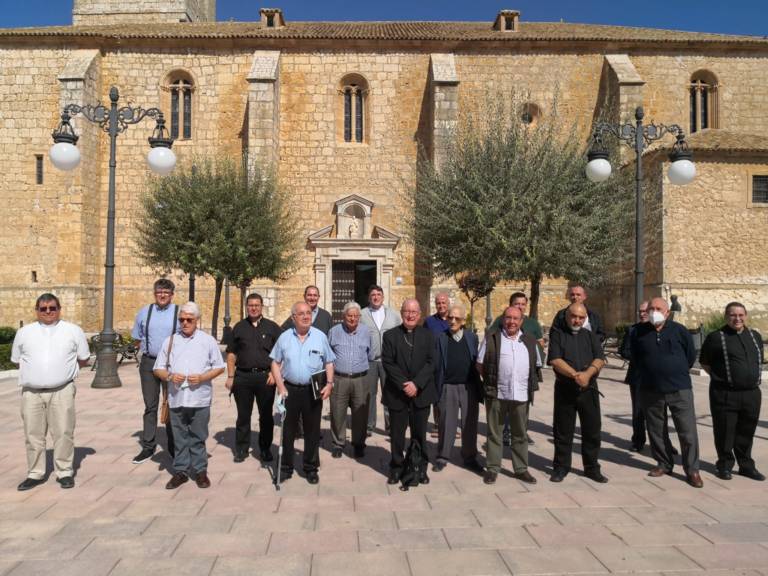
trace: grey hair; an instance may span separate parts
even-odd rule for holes
[[[343,315],[346,315],[347,312],[352,309],[356,309],[360,314],[361,312],[361,308],[359,304],[357,302],[353,301],[348,301],[344,306],[342,312]]]
[[[401,306],[401,312],[405,309],[406,305],[412,302],[416,304],[418,308],[419,312],[421,312],[421,307],[419,301],[415,298],[408,298],[403,301],[403,302]]]
[[[185,313],[194,315],[194,317],[199,319],[201,316],[200,310],[198,306],[195,302],[189,301],[182,305],[179,309],[179,313]]]
[[[300,306],[305,306],[309,307],[309,306],[306,302],[302,301],[298,301],[293,304],[291,308],[291,314],[292,316],[297,314],[297,307]]]
[[[464,305],[458,302],[448,307],[449,308],[449,312],[454,309],[459,309],[461,312],[462,318],[466,318],[466,309]]]

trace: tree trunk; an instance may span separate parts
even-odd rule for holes
[[[223,289],[224,279],[217,277],[215,280],[215,292],[212,318],[211,335],[218,340],[217,334],[217,330],[219,311],[222,291]]]
[[[471,324],[470,329],[474,332],[476,332],[475,327],[476,326],[475,322],[474,309],[474,305],[475,301],[471,299],[470,300],[470,314]]]
[[[542,279],[542,273],[538,273],[531,276],[530,281],[531,285],[530,292],[530,307],[529,316],[535,319],[538,319],[538,307],[540,296],[540,291]]]
[[[244,319],[245,302],[246,294],[246,287],[241,285],[240,290],[240,320]]]

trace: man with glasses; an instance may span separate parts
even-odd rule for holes
[[[271,371],[279,394],[286,398],[282,438],[283,452],[281,478],[287,481],[293,474],[294,445],[299,419],[303,420],[304,440],[303,469],[310,484],[318,484],[319,450],[322,404],[330,395],[334,385],[334,364],[335,356],[329,345],[327,337],[319,329],[312,327],[312,310],[306,302],[296,302],[291,310],[294,327],[282,333],[270,354],[272,360]],[[320,397],[316,398],[313,392],[312,376],[325,373],[325,384],[319,391]]]
[[[434,339],[430,330],[418,325],[421,315],[421,309],[417,300],[410,298],[404,301],[401,308],[402,324],[387,331],[383,336],[382,349],[382,363],[387,377],[382,393],[382,403],[389,409],[391,450],[389,485],[398,483],[406,463],[404,457],[406,428],[410,428],[411,443],[420,455],[419,483],[427,484],[429,480],[426,470],[428,463],[426,439],[426,430],[430,406],[438,399],[434,384]]]
[[[460,425],[462,443],[461,454],[465,467],[477,473],[482,473],[483,469],[477,460],[477,433],[479,410],[479,404],[481,400],[479,379],[476,368],[478,345],[477,335],[464,329],[466,312],[463,306],[456,304],[448,310],[446,319],[449,325],[448,331],[441,332],[437,337],[437,347],[435,379],[440,417],[438,425],[439,433],[437,459],[432,469],[436,472],[442,471],[450,460],[456,436],[457,425]]]
[[[281,332],[280,327],[274,322],[262,316],[263,298],[259,293],[252,293],[246,297],[247,318],[240,321],[233,328],[231,341],[227,347],[227,366],[228,376],[225,386],[234,395],[237,411],[234,461],[239,464],[247,458],[250,445],[252,412],[255,398],[259,415],[259,449],[262,462],[270,462],[273,458],[271,448],[273,437],[274,420],[272,411],[275,393],[275,381],[270,373],[271,361],[269,355]]]
[[[170,420],[176,444],[173,466],[174,474],[166,485],[166,489],[176,489],[187,481],[191,475],[199,488],[208,488],[211,484],[207,474],[207,454],[206,447],[212,395],[212,380],[223,373],[225,365],[216,339],[196,327],[201,314],[195,302],[188,302],[179,308],[180,333],[171,335],[162,342],[154,368],[155,376],[168,384],[168,398],[170,410]]]
[[[141,356],[139,364],[139,373],[144,404],[143,427],[140,441],[142,448],[132,462],[139,465],[153,456],[157,442],[156,436],[158,420],[159,399],[165,385],[154,373],[153,369],[163,341],[173,333],[178,332],[178,306],[172,303],[175,287],[174,283],[169,279],[161,278],[154,283],[154,303],[143,307],[137,313],[131,335],[140,344]],[[174,457],[174,442],[171,425],[166,423],[166,432],[168,453]]]
[[[12,345],[11,361],[19,365],[19,384],[22,389],[22,405],[21,409],[26,443],[27,467],[27,478],[17,487],[19,491],[28,490],[44,482],[46,470],[46,435],[50,428],[53,441],[53,460],[58,483],[65,489],[74,487],[74,468],[75,387],[74,382],[80,368],[88,363],[90,353],[84,333],[80,327],[60,319],[61,307],[58,298],[54,294],[45,293],[38,298],[35,306],[37,321],[18,330]]]

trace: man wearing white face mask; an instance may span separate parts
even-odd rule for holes
[[[699,488],[703,486],[699,471],[699,453],[693,393],[689,371],[696,359],[696,352],[691,335],[685,327],[669,319],[669,306],[663,298],[653,298],[648,306],[650,322],[639,325],[632,335],[630,345],[632,361],[636,365],[640,379],[640,400],[645,416],[652,454],[658,464],[648,472],[650,477],[659,477],[671,473],[674,465],[674,456],[663,438],[663,425],[665,417],[665,405],[669,407],[680,441],[684,471],[689,485]]]

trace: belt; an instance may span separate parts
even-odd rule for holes
[[[335,375],[338,376],[348,378],[353,378],[362,377],[366,375],[367,375],[368,371],[366,370],[361,372],[355,373],[346,373],[338,371],[335,371]]]
[[[262,373],[269,372],[270,368],[253,368],[247,369],[238,367],[237,366],[236,371],[246,373]]]
[[[156,356],[152,356],[148,354],[143,354],[142,357],[142,359],[145,358],[152,360],[156,360],[157,358]]]
[[[291,387],[300,388],[308,388],[310,385],[310,383],[304,384],[299,384],[287,381],[284,381],[284,384]]]

